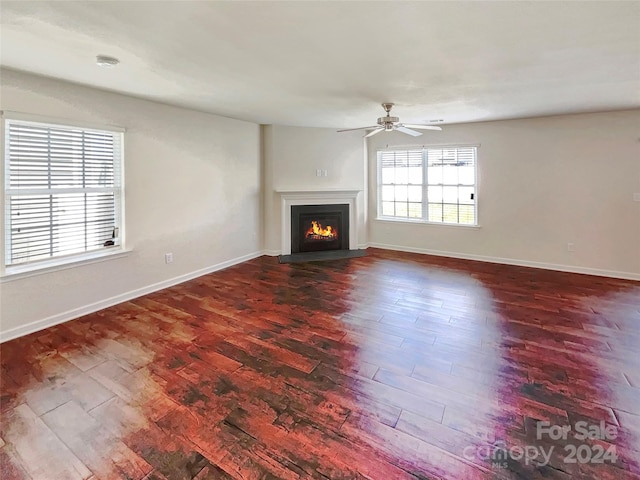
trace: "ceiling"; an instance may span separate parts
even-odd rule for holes
[[[235,1],[1,1],[0,62],[4,66],[171,104],[264,124],[343,128],[371,125],[383,114],[380,102],[395,102],[394,114],[407,123],[426,123],[441,119],[446,123],[468,122],[640,107],[640,1],[566,2],[463,2]],[[94,63],[97,54],[113,55],[122,61],[116,68],[104,69]]]

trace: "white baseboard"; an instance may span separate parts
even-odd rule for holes
[[[0,343],[39,331],[77,318],[132,299],[199,277],[203,275],[227,268],[234,265],[256,258],[265,254],[263,251],[259,251],[229,260],[160,282],[137,289],[84,306],[73,309],[39,320],[4,331],[0,333]]]
[[[434,250],[419,248],[377,243],[369,243],[369,247],[398,251],[431,255],[495,263],[552,270],[566,272],[608,277],[640,281],[640,274],[636,273],[605,270],[592,268],[569,265],[554,264],[516,259],[486,256],[445,251]]]
[[[139,297],[201,276],[210,273],[256,258],[263,255],[276,256],[281,252],[277,250],[268,250],[256,252],[222,262],[217,264],[134,290],[87,305],[77,308],[1,332],[0,333],[0,343],[39,331],[44,329]],[[359,245],[359,248],[366,248],[370,247],[391,250],[471,260],[568,272],[640,281],[640,274],[629,272],[614,271],[567,265],[554,264],[506,258],[485,256],[394,245],[377,243],[370,243],[366,245]]]

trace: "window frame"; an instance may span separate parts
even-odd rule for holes
[[[125,177],[124,173],[125,163],[124,141],[126,129],[117,126],[100,124],[8,111],[0,111],[0,135],[2,136],[0,152],[1,157],[0,176],[0,194],[3,200],[0,225],[0,250],[3,258],[0,264],[0,276],[3,282],[11,280],[103,261],[128,255],[131,250],[125,249]],[[8,264],[11,232],[7,230],[10,222],[8,209],[10,208],[9,179],[10,181],[8,138],[8,126],[10,122],[33,124],[38,126],[89,131],[107,132],[119,137],[119,153],[114,175],[115,214],[119,240],[116,245],[26,262]]]
[[[445,144],[441,145],[429,145],[389,146],[377,149],[376,154],[376,169],[377,173],[376,182],[376,194],[377,198],[376,213],[376,220],[403,223],[435,225],[450,227],[480,228],[479,220],[478,195],[479,176],[478,173],[478,158],[479,144]],[[427,154],[427,150],[456,149],[463,148],[474,148],[474,177],[473,190],[474,200],[473,204],[474,210],[474,223],[457,223],[433,221],[429,220],[428,211],[428,186],[429,188]],[[391,215],[383,215],[382,210],[382,187],[386,185],[382,183],[382,163],[380,153],[385,152],[416,151],[414,150],[421,150],[422,187],[422,217],[406,217]],[[455,184],[459,187],[462,186],[469,187],[469,185]],[[442,186],[452,186],[443,182]],[[458,201],[457,206],[461,205]]]

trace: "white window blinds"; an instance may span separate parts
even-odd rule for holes
[[[12,120],[5,122],[5,233],[5,265],[13,265],[99,250],[119,245],[121,189],[121,167],[122,133]]]

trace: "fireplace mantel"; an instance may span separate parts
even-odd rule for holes
[[[281,217],[282,221],[281,242],[281,251],[283,255],[291,255],[291,205],[298,205],[349,204],[349,220],[350,224],[349,247],[350,250],[357,250],[358,246],[357,235],[357,221],[358,217],[357,206],[357,197],[362,190],[275,190],[281,197]]]

